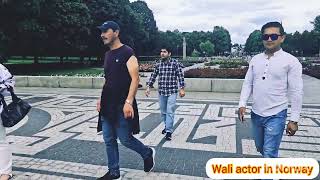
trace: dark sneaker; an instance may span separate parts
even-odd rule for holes
[[[149,172],[152,171],[153,167],[154,169],[155,163],[155,156],[156,152],[154,148],[150,148],[150,149],[152,153],[149,157],[144,160],[144,170],[145,172]]]
[[[120,178],[120,174],[116,175],[110,173],[110,171],[108,171],[105,175],[97,179],[98,180],[109,180],[116,179]]]
[[[167,131],[165,138],[166,140],[170,141],[172,138],[172,133],[168,132]]]
[[[166,134],[166,129],[163,129],[162,132],[162,134]]]

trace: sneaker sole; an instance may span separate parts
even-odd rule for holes
[[[152,157],[153,155],[153,164],[154,162],[152,169],[151,167],[150,171],[146,172],[148,173],[152,171],[154,169],[155,165],[155,157],[156,151],[153,147],[149,147],[152,149],[153,153]]]

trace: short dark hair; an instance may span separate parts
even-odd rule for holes
[[[161,49],[159,50],[164,49],[167,51],[169,52],[167,53],[172,53],[172,51],[170,47],[166,46],[161,46]]]
[[[284,29],[281,23],[277,22],[270,22],[266,23],[266,24],[262,26],[261,31],[262,34],[264,34],[265,29],[272,27],[274,27],[279,28],[280,34],[283,35],[285,34]]]

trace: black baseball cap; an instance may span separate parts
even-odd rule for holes
[[[120,28],[119,26],[116,22],[112,21],[108,21],[104,22],[101,26],[96,27],[98,28],[103,32],[107,31],[108,29],[112,29],[114,31],[119,30],[120,32]]]

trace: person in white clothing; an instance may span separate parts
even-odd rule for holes
[[[12,154],[9,148],[9,144],[6,141],[6,132],[5,128],[2,123],[1,116],[0,117],[0,180],[7,180],[11,178],[12,176]],[[10,94],[7,90],[8,87],[14,87],[15,81],[13,77],[7,69],[1,63],[0,66],[0,93],[6,96]],[[3,108],[2,103],[0,106],[0,113],[2,112]]]
[[[244,122],[244,116],[246,109],[246,104],[250,96],[252,95],[253,104],[252,105],[251,117],[253,128],[253,134],[257,151],[261,153],[266,158],[273,158],[278,157],[278,152],[285,127],[289,98],[291,101],[291,118],[287,125],[286,133],[290,136],[294,135],[298,129],[298,123],[302,106],[303,87],[302,74],[302,66],[297,58],[286,52],[281,49],[281,45],[285,39],[285,32],[280,22],[269,22],[263,26],[261,30],[263,43],[265,51],[253,57],[249,64],[249,66],[243,85],[240,98],[239,107],[239,119]]]

